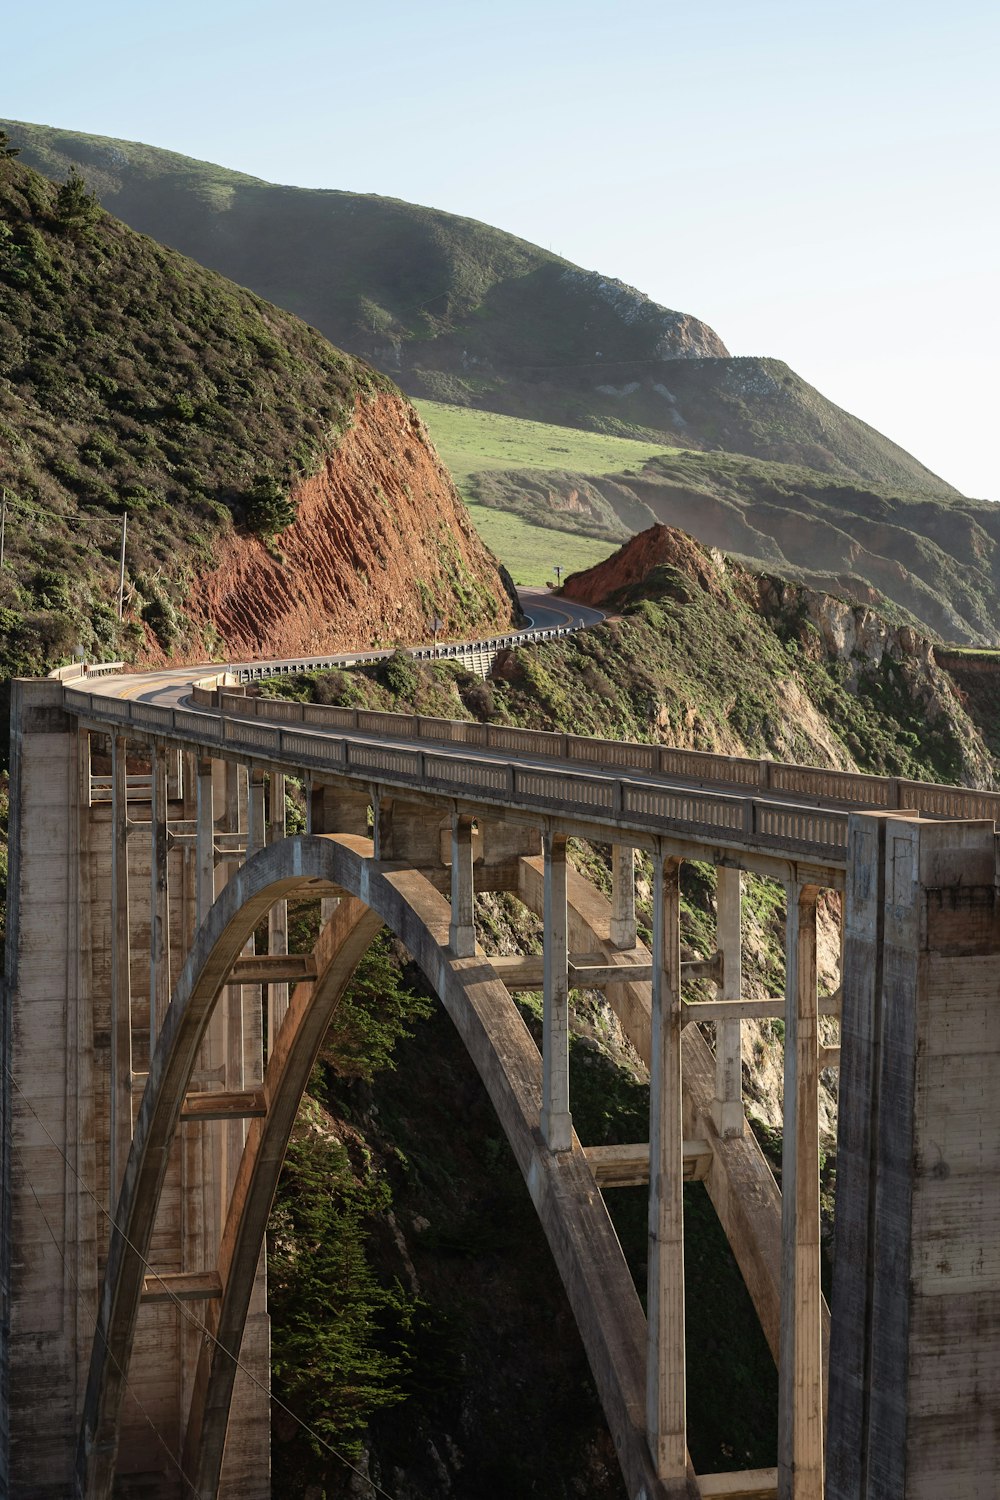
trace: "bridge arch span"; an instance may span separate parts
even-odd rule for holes
[[[263,1084],[266,1114],[251,1122],[223,1228],[218,1268],[223,1295],[208,1318],[216,1343],[204,1339],[187,1422],[183,1468],[204,1500],[217,1493],[239,1348],[268,1217],[296,1111],[330,1019],[362,955],[383,923],[404,943],[451,1016],[488,1093],[522,1172],[570,1300],[631,1496],[657,1500],[664,1496],[646,1440],[646,1322],[595,1178],[575,1137],[571,1151],[552,1153],[538,1130],[542,1088],[539,1053],[504,985],[484,957],[455,958],[448,947],[451,907],[425,876],[401,863],[375,861],[370,840],[348,835],[309,835],[281,840],[248,859],[226,885],[196,935],[164,1019],[136,1125],[111,1239],[78,1444],[76,1494],[89,1500],[110,1498],[129,1357],[167,1161],[201,1042],[236,958],[271,905],[290,896],[349,892],[319,937],[316,981],[297,986],[267,1064]]]

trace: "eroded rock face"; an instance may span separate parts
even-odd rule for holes
[[[687,576],[707,592],[718,592],[720,575],[726,564],[721,554],[710,551],[685,533],[668,526],[658,525],[639,533],[609,558],[591,569],[570,575],[564,583],[562,593],[575,601],[595,607],[605,606],[623,591],[639,589],[657,569],[673,569]]]
[[[256,537],[230,533],[218,548],[216,564],[193,584],[186,611],[207,640],[232,657],[300,655],[418,642],[430,637],[435,614],[441,618],[443,636],[502,630],[511,620],[512,602],[505,591],[496,562],[480,540],[414,409],[399,396],[383,393],[370,402],[358,401],[353,423],[316,474],[302,482],[292,496],[297,505],[296,521],[269,546]]]

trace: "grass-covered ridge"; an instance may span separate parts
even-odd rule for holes
[[[373,195],[284,187],[137,143],[13,122],[7,127],[31,164],[62,178],[74,163],[82,168],[106,204],[134,227],[165,241],[305,318],[338,344],[389,370],[410,395],[672,446],[728,450],[877,482],[902,483],[940,495],[955,492],[897,445],[829,401],[776,358],[730,358],[719,336],[695,317],[663,307],[612,277],[583,269],[496,228],[446,212]]]
[[[464,494],[463,484],[474,474],[483,471],[515,469],[571,470],[592,474],[604,474],[638,467],[665,451],[662,443],[648,442],[508,416],[502,414],[419,399],[414,404],[427,425],[435,446]]]
[[[491,503],[494,478],[499,478],[505,502],[509,494],[509,470],[527,470],[520,488],[529,482],[542,498],[549,493],[549,477],[570,469],[600,474],[631,467],[635,469],[663,451],[663,444],[645,442],[437,402],[418,400],[414,403],[427,425],[435,446],[452,474],[477,530],[488,547],[501,559],[518,585],[539,586],[554,580],[556,564],[566,573],[587,568],[606,558],[628,531],[613,515],[610,527],[586,527],[571,513],[555,513],[543,503],[530,506]]]

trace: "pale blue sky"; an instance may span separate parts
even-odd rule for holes
[[[713,325],[733,352],[779,355],[833,399],[882,430],[969,494],[1000,499],[995,375],[1000,324],[997,290],[1000,7],[985,0],[869,0],[657,0],[539,0],[368,2],[173,0],[169,7],[114,0],[16,6],[4,21],[0,114],[151,143],[282,182],[383,193],[485,220],[622,280]]]

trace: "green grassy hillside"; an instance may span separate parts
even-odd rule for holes
[[[831,473],[947,493],[951,488],[892,442],[833,405],[776,359],[730,359],[718,335],[694,318],[662,307],[614,279],[583,269],[489,226],[435,210],[372,195],[284,187],[139,144],[10,121],[8,128],[31,164],[61,177],[76,163],[108,207],[131,224],[297,313],[339,344],[389,371],[411,395],[671,445],[725,449],[766,458],[804,463]]]
[[[621,519],[609,509],[604,527],[577,525],[577,516],[552,509],[554,490],[549,481],[563,478],[559,471],[581,469],[597,475],[641,464],[664,450],[662,444],[648,443],[419,399],[414,403],[428,426],[434,444],[455,479],[480,536],[520,586],[540,586],[555,579],[557,564],[564,574],[587,568],[606,558],[629,533]],[[511,493],[504,480],[510,466],[524,466],[523,484],[532,486],[535,503],[531,507],[507,503]],[[502,470],[503,502],[495,504],[491,486],[494,470]],[[641,525],[650,524],[644,509]]]

